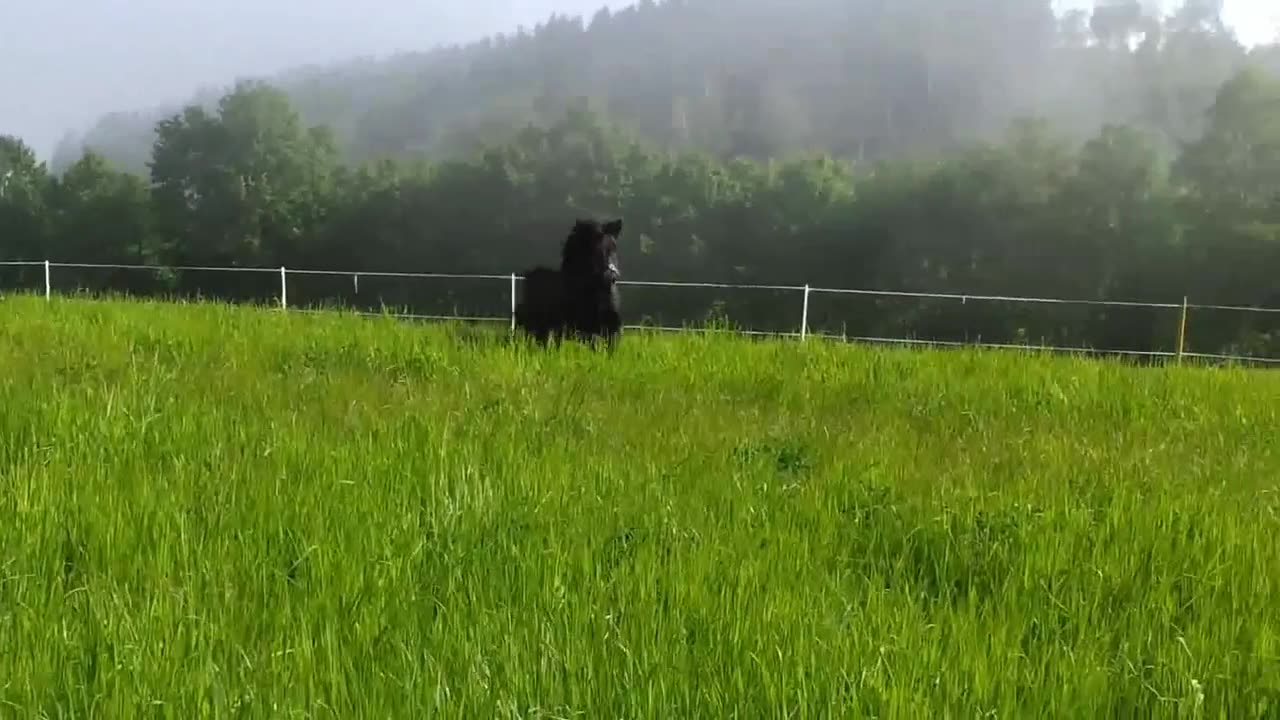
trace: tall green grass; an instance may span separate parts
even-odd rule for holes
[[[212,306],[6,298],[0,312],[0,717],[269,717],[742,717],[1278,717],[1280,706],[1280,374],[1232,369],[1135,369],[1117,363],[1006,352],[901,350],[688,336],[627,336],[614,356],[572,346],[548,353],[450,327]]]

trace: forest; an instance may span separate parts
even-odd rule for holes
[[[623,216],[625,279],[813,286],[935,293],[1280,307],[1280,45],[1244,49],[1220,20],[1220,2],[1189,0],[1169,16],[1148,15],[1136,2],[1104,2],[1092,11],[1054,16],[1049,2],[928,0],[902,2],[669,0],[582,19],[556,17],[534,29],[461,47],[237,82],[224,93],[171,111],[111,116],[43,164],[19,138],[0,139],[0,259],[95,263],[507,274],[553,260],[575,216]],[[853,335],[1043,343],[1166,352],[1176,340],[1177,312],[1159,309],[820,296],[809,315],[814,331]],[[762,330],[795,330],[801,303],[792,292],[626,288],[628,317],[670,324],[719,318]],[[300,302],[384,303],[468,314],[505,315],[508,299],[501,287],[303,275],[289,293]],[[267,297],[278,287],[270,276],[84,271],[59,275],[68,288]],[[1189,319],[1187,343],[1194,352],[1280,355],[1280,314],[1198,310]],[[8,269],[5,288],[32,287],[31,269]]]
[[[920,158],[963,149],[976,140],[996,141],[1017,118],[1050,117],[1058,130],[1081,142],[1111,123],[1153,132],[1166,157],[1202,132],[1207,111],[1221,84],[1248,62],[1280,71],[1280,45],[1243,48],[1222,19],[1222,0],[1182,0],[1163,16],[1137,0],[1097,0],[1094,9],[1053,13],[1053,0],[643,0],[615,12],[603,9],[589,19],[553,15],[540,25],[460,46],[303,68],[260,79],[286,92],[306,124],[329,127],[344,161],[356,164],[379,158],[467,159],[486,144],[508,139],[528,124],[547,127],[586,97],[593,108],[664,150],[695,149],[720,157],[747,156],[757,160],[816,151],[863,162],[907,156]],[[83,136],[67,135],[50,163],[60,173],[90,147],[119,167],[146,174],[157,123],[183,107],[161,107],[108,114]],[[207,88],[189,101],[213,111],[223,91]]]

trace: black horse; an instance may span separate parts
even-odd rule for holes
[[[603,336],[610,347],[614,346],[621,331],[620,299],[617,286],[620,277],[617,240],[622,230],[622,219],[618,219],[602,224],[594,220],[578,220],[563,245],[560,270],[540,266],[525,272],[522,292],[515,313],[515,323],[543,346],[552,338],[558,343],[567,335],[585,342]]]

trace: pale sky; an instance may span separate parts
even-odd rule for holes
[[[303,64],[338,61],[360,55],[383,55],[400,50],[427,50],[439,44],[473,40],[523,24],[530,27],[557,11],[588,17],[601,7],[627,5],[614,0],[195,0],[0,0],[0,134],[16,134],[47,158],[67,129],[83,131],[105,112],[137,110],[186,101],[202,86],[224,87],[238,76],[269,74]]]
[[[1224,9],[1224,18],[1235,30],[1242,43],[1250,46],[1275,41],[1280,34],[1280,3],[1273,0],[1227,0]]]
[[[1225,22],[1233,28],[1242,44],[1249,46],[1275,41],[1280,33],[1280,0],[1224,0],[1223,17]],[[1067,9],[1089,9],[1097,4],[1096,0],[1055,0],[1060,12]],[[1167,10],[1182,3],[1171,0],[1140,0],[1144,5],[1161,7]]]
[[[523,24],[529,27],[556,11],[590,16],[600,6],[622,7],[632,0],[345,0],[0,0],[0,89],[0,133],[21,136],[47,159],[59,138],[69,129],[83,131],[104,112],[141,109],[188,100],[199,86],[225,86],[238,75],[263,75],[301,64],[329,62],[363,54],[385,54],[399,49],[424,50],[442,42],[466,41]],[[1275,39],[1280,21],[1280,0],[1225,0],[1225,16],[1246,45]],[[1095,0],[1060,0],[1061,7],[1091,7]]]

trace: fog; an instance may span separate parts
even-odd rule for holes
[[[402,50],[424,50],[439,44],[461,42],[524,25],[531,26],[554,12],[589,15],[610,0],[470,0],[462,3],[439,0],[377,0],[375,12],[352,0],[0,0],[5,24],[0,54],[0,133],[21,136],[45,158],[67,130],[81,131],[105,112],[140,109],[187,100],[199,86],[223,86],[239,75],[266,75],[301,64],[322,63],[363,55],[383,55]]]
[[[587,16],[605,4],[615,8],[631,3],[618,0],[473,0],[461,3],[436,0],[378,0],[378,12],[369,12],[351,0],[17,0],[1,0],[6,25],[0,60],[0,133],[19,135],[47,159],[60,138],[69,131],[82,132],[105,112],[138,110],[181,103],[202,87],[224,87],[238,76],[271,74],[292,67],[409,50],[425,50],[443,43],[462,42],[525,25],[530,27],[554,12]],[[1273,0],[1225,0],[1223,16],[1246,45],[1275,39],[1279,10]],[[1057,11],[1091,7],[1095,0],[1059,0]]]

